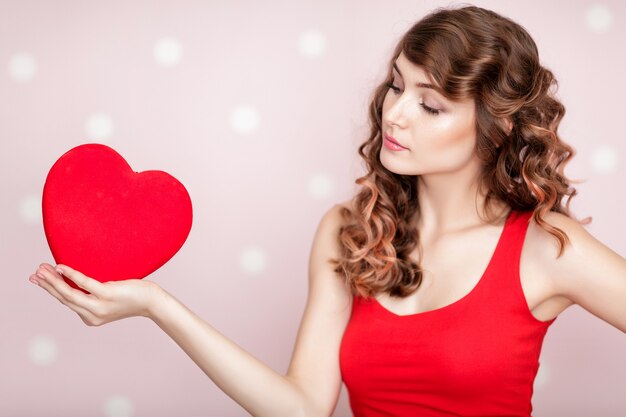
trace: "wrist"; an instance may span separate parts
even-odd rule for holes
[[[151,320],[156,321],[158,317],[159,311],[163,309],[164,304],[167,300],[169,293],[154,282],[150,290],[150,295],[148,298],[148,302],[145,311],[143,315]]]

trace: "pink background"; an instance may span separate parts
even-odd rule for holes
[[[369,95],[381,79],[395,42],[416,21],[433,8],[451,3],[440,1],[158,1],[1,1],[0,9],[0,141],[1,151],[0,256],[5,286],[0,295],[0,416],[59,416],[154,417],[243,416],[247,413],[218,389],[169,337],[147,319],[133,318],[98,327],[86,327],[76,315],[26,279],[42,261],[53,262],[42,231],[40,201],[44,178],[55,160],[71,147],[88,142],[105,143],[120,152],[136,171],[161,168],[185,183],[194,204],[194,225],[186,243],[177,256],[150,277],[226,335],[279,372],[286,372],[306,297],[308,255],[314,232],[324,211],[355,193],[354,179],[363,171],[356,149],[368,134],[366,115]],[[587,230],[622,256],[626,253],[624,208],[624,113],[626,50],[626,6],[619,0],[596,2],[518,1],[479,1],[474,4],[498,11],[526,27],[538,44],[541,61],[556,74],[567,113],[558,132],[578,153],[565,171],[569,177],[583,180],[571,205],[577,217],[594,216]],[[623,333],[574,305],[562,314],[546,335],[534,400],[534,416],[626,416],[626,338]],[[334,416],[350,416],[344,389]]]

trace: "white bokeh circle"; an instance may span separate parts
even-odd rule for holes
[[[163,37],[155,42],[153,49],[153,54],[154,58],[158,64],[164,67],[172,67],[178,65],[182,59],[183,51],[182,45],[176,38],[170,37]]]
[[[28,354],[30,359],[34,364],[42,366],[49,365],[57,361],[58,355],[58,345],[51,337],[43,335],[34,337],[29,343],[28,348]]]
[[[84,127],[86,136],[90,140],[103,141],[111,137],[114,131],[114,126],[113,119],[108,114],[99,112],[89,115],[86,120]]]
[[[309,179],[308,187],[308,191],[310,196],[315,199],[323,199],[327,198],[331,195],[335,188],[335,182],[333,178],[329,174],[325,173],[317,173]]]
[[[134,416],[134,407],[133,402],[125,396],[115,395],[110,397],[105,401],[104,406],[104,413],[105,417],[130,417]]]
[[[20,200],[18,209],[20,217],[27,223],[33,224],[41,222],[42,217],[42,202],[40,196],[33,194],[31,194],[26,196]]]
[[[249,105],[239,105],[230,113],[229,120],[229,124],[234,131],[240,134],[246,135],[252,133],[257,130],[260,121],[260,117],[256,109]]]
[[[600,145],[593,150],[591,157],[591,162],[593,167],[595,171],[603,174],[607,174],[613,172],[617,167],[619,161],[618,155],[616,150],[612,147],[608,145]]]
[[[37,62],[32,54],[25,52],[19,52],[12,55],[9,61],[8,68],[9,75],[14,81],[21,82],[28,82],[36,75],[38,68]]]
[[[301,55],[310,58],[316,58],[322,55],[326,50],[326,38],[320,31],[316,30],[309,30],[300,34],[298,41],[298,49]]]
[[[246,248],[240,253],[239,260],[239,266],[241,270],[249,274],[257,274],[262,272],[266,269],[267,265],[267,256],[265,251],[261,248],[257,246],[251,246]]]
[[[613,14],[611,10],[604,5],[600,4],[594,4],[587,8],[585,15],[586,23],[589,29],[598,32],[604,32],[608,31],[611,27],[613,22]]]

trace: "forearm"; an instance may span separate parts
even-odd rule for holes
[[[284,416],[295,417],[303,415],[305,408],[305,397],[295,384],[285,376],[278,373],[231,341],[216,330],[165,290],[159,290],[158,300],[150,310],[149,317],[184,350],[187,354],[219,388],[254,416],[266,416],[275,417]]]

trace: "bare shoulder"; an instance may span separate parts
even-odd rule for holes
[[[342,213],[347,209],[353,212],[354,208],[353,200],[346,200],[336,203],[325,212],[320,222],[318,230],[322,229],[327,231],[327,233],[336,235],[339,233],[341,226],[345,224],[345,219]]]
[[[613,260],[625,260],[623,258],[591,234],[585,227],[576,220],[558,212],[548,212],[542,218],[549,226],[561,229],[567,235],[568,241],[563,249],[563,254],[558,258],[559,246],[557,238],[532,220],[528,228],[528,240],[536,249],[537,255],[543,255],[537,258],[553,264],[563,263],[578,266],[579,262],[596,266],[599,260],[607,260],[607,256]]]
[[[342,227],[345,223],[345,219],[343,213],[346,208],[351,209],[350,201],[343,201],[335,204],[325,212],[320,221],[314,238],[310,256],[310,279],[314,282],[322,281],[327,282],[343,282],[345,277],[338,277],[331,266],[334,260],[340,258],[342,251],[339,237]],[[339,286],[334,285],[334,291],[345,290]]]
[[[575,262],[580,262],[582,256],[591,255],[600,250],[611,250],[597,239],[586,229],[584,225],[562,213],[554,212],[547,212],[542,219],[548,227],[557,228],[566,234],[566,239],[560,256],[560,246],[559,242],[555,236],[539,224],[532,217],[528,227],[526,241],[534,254],[533,259],[542,263],[544,267],[555,266],[560,264],[564,265]]]
[[[535,266],[537,274],[544,274],[543,279],[549,280],[550,283],[555,284],[554,280],[570,269],[575,268],[580,261],[580,257],[591,249],[594,243],[600,243],[577,221],[559,212],[548,212],[542,218],[546,226],[560,229],[566,236],[561,255],[561,246],[556,236],[537,223],[532,217],[528,226],[524,249],[525,255]]]
[[[528,259],[534,264],[532,268],[554,295],[564,297],[618,328],[626,329],[626,306],[622,301],[626,296],[626,260],[610,248],[597,239],[578,221],[560,213],[550,212],[542,217],[547,225],[560,229],[567,235],[568,241],[563,248],[563,252],[559,257],[559,243],[556,237],[532,220],[528,227],[524,251],[528,251]]]
[[[354,211],[355,209],[355,205],[354,198],[346,200],[340,202],[336,204],[336,207],[341,208],[345,208],[351,210],[349,211]]]

